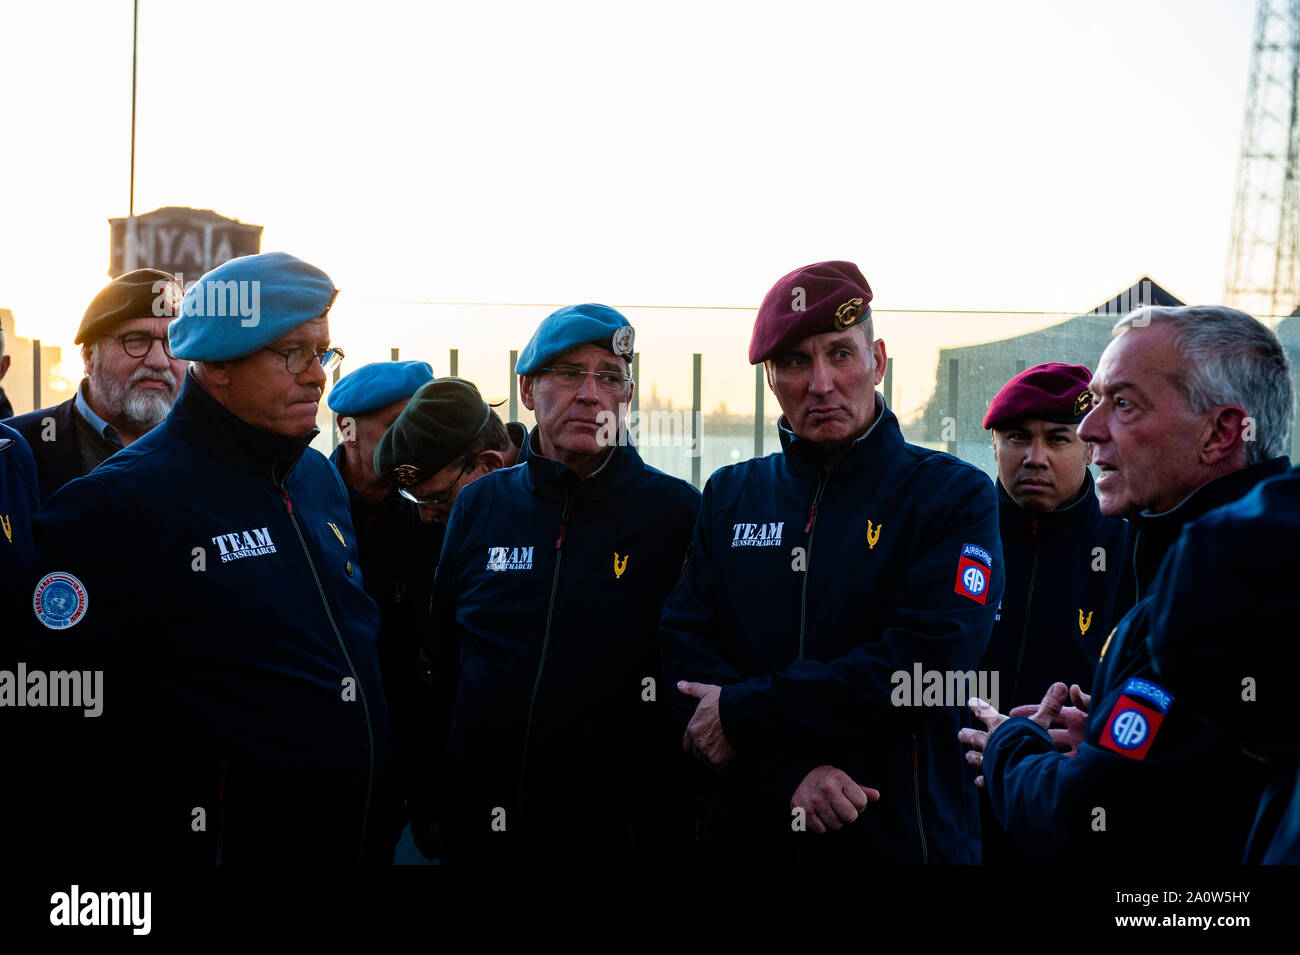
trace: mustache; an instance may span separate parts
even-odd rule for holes
[[[151,369],[142,367],[133,372],[127,380],[126,384],[129,389],[140,381],[146,379],[156,379],[166,384],[173,393],[177,387],[177,379],[170,369]]]

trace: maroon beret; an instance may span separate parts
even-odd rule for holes
[[[1027,418],[1036,418],[1058,423],[1075,424],[1081,421],[1091,408],[1093,397],[1088,387],[1092,376],[1087,366],[1054,362],[1034,366],[1019,373],[1004,385],[993,399],[983,421],[983,428],[990,429],[1002,423]]]
[[[124,274],[114,279],[95,296],[85,313],[74,340],[74,345],[92,341],[109,333],[116,324],[129,319],[145,317],[164,317],[170,319],[176,317],[175,304],[179,303],[180,296],[172,292],[180,290],[171,274],[151,268],[140,268]]]
[[[807,266],[791,272],[778,281],[766,295],[758,311],[749,348],[749,362],[758,365],[781,350],[811,335],[843,330],[870,316],[871,288],[856,265],[846,261],[828,261]]]

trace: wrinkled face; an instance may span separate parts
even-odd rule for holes
[[[326,380],[325,370],[317,360],[310,361],[303,372],[293,375],[287,371],[284,357],[264,348],[242,358],[225,363],[230,382],[226,395],[227,408],[245,421],[270,432],[290,437],[305,438],[315,427],[317,410]],[[327,350],[330,341],[328,319],[322,316],[299,325],[267,347],[279,351],[306,345],[318,354]]]
[[[461,455],[438,472],[408,490],[422,502],[419,506],[421,520],[425,522],[445,523],[460,489],[488,472],[488,468],[478,458],[466,463]]]
[[[383,435],[400,414],[410,399],[403,398],[397,401],[368,413],[354,416],[338,416],[340,435],[352,453],[357,455],[365,475],[373,481],[381,480],[374,472],[374,452]]]
[[[865,324],[847,329],[809,336],[767,363],[768,382],[791,428],[797,436],[826,449],[831,449],[848,444],[865,432],[875,414],[875,388],[883,379],[886,357],[883,341],[868,342]]]
[[[1029,511],[1042,512],[1054,510],[1073,499],[1084,482],[1087,464],[1091,454],[1090,446],[1079,438],[1077,425],[1055,423],[1039,419],[1025,419],[999,425],[993,432],[995,460],[1001,485],[1019,506]]]
[[[91,348],[83,351],[86,372],[95,398],[102,404],[107,417],[124,419],[136,425],[151,428],[163,420],[179,394],[188,361],[169,357],[164,350],[169,319],[158,317],[141,317],[124,321],[115,326],[111,335],[98,339]],[[144,335],[158,339],[148,342],[148,351],[138,358],[127,354],[128,344],[121,340],[126,335],[143,340]]]
[[[1093,408],[1079,425],[1079,437],[1094,444],[1093,462],[1100,469],[1096,484],[1101,510],[1111,517],[1134,517],[1145,509],[1158,514],[1175,506],[1199,485],[1199,448],[1206,419],[1191,412],[1177,387],[1177,373],[1183,359],[1175,347],[1173,326],[1157,322],[1144,327],[1129,327],[1105,349],[1089,388],[1095,396]]]
[[[612,447],[634,388],[631,382],[625,382],[613,393],[601,389],[592,375],[583,375],[578,383],[569,383],[559,374],[539,371],[535,376],[520,376],[521,401],[535,414],[539,443],[545,455],[562,461],[567,456],[581,457],[602,454]],[[568,350],[550,361],[545,367],[628,376],[627,362],[599,344],[584,344]]]

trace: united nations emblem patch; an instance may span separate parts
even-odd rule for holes
[[[835,329],[841,331],[857,323],[862,313],[863,305],[863,298],[855,297],[841,304],[836,310],[834,320]]]
[[[51,629],[60,630],[72,627],[84,617],[88,607],[88,597],[86,589],[80,580],[72,574],[64,572],[55,572],[46,575],[38,582],[33,595],[33,611],[43,625]]]
[[[620,327],[612,336],[612,346],[615,354],[621,356],[629,356],[633,355],[634,339],[634,329],[629,325]]]

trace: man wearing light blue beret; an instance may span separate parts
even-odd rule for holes
[[[375,447],[420,387],[434,380],[431,365],[422,361],[388,361],[366,364],[340,379],[331,390],[327,402],[334,414],[341,441],[330,457],[347,486],[366,590],[380,607],[382,623],[378,640],[379,660],[390,715],[394,797],[390,834],[395,842],[408,817],[404,805],[410,799],[416,775],[422,765],[416,744],[427,721],[428,690],[416,676],[418,638],[441,545],[441,529],[424,524],[418,506],[400,497],[393,480],[376,475],[373,462]]]
[[[432,599],[433,671],[441,696],[435,742],[446,742],[441,830],[446,860],[451,865],[551,861],[585,864],[662,858],[681,846],[684,830],[674,825],[684,797],[682,755],[659,688],[656,630],[662,604],[681,569],[700,497],[692,485],[646,466],[633,446],[619,438],[634,384],[629,374],[634,332],[624,315],[605,305],[587,304],[560,309],[543,320],[517,363],[522,401],[536,415],[536,427],[520,451],[520,464],[491,471],[460,489],[450,514]]]
[[[50,767],[45,803],[57,813],[62,793],[91,800],[104,821],[85,830],[78,826],[68,857],[219,863],[389,861],[388,714],[378,663],[379,610],[364,588],[347,495],[341,476],[310,444],[328,369],[342,356],[330,343],[329,312],[337,291],[326,272],[283,252],[236,258],[206,274],[187,292],[169,331],[171,353],[194,363],[167,421],[91,473],[56,492],[38,519],[30,658],[52,669],[102,671],[109,701],[98,720],[49,721],[60,766]],[[130,753],[131,771],[119,769],[123,753]]]

